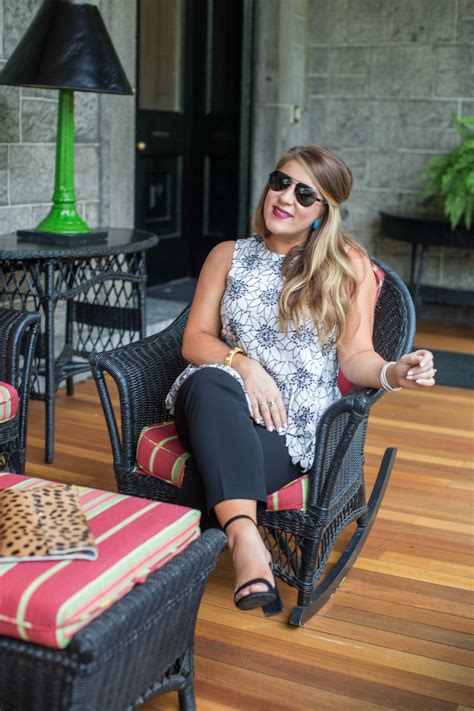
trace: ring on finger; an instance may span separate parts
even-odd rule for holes
[[[267,403],[269,408],[272,408],[274,405],[275,404],[274,401],[268,401],[268,403]]]
[[[259,403],[261,407],[262,406],[266,406],[268,403],[265,401],[263,401]]]

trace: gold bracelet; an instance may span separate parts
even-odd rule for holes
[[[245,356],[245,352],[244,349],[240,347],[236,347],[236,348],[231,349],[227,354],[224,359],[224,365],[231,367],[233,358],[237,353],[241,353]]]

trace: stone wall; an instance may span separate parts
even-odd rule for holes
[[[75,92],[75,190],[79,212],[90,225],[131,226],[133,222],[134,190],[134,97]],[[48,212],[54,185],[55,147],[58,91],[0,86],[0,234],[23,228],[34,227]],[[130,82],[135,84],[135,3],[128,0],[101,0],[97,3]],[[29,25],[42,0],[0,0],[0,68],[4,65]]]
[[[409,271],[410,245],[379,239],[379,210],[420,210],[418,203],[421,187],[416,176],[432,157],[456,145],[458,135],[450,128],[451,114],[474,115],[474,0],[310,0],[299,0],[289,3],[271,0],[257,2],[257,31],[268,30],[269,36],[257,40],[259,60],[256,64],[255,96],[254,175],[260,179],[283,148],[299,141],[325,144],[340,153],[352,167],[355,179],[354,191],[347,205],[346,227],[373,251],[407,278]],[[474,288],[472,252],[447,249],[432,249],[426,267],[426,283],[451,287]],[[301,123],[292,126],[288,119],[288,111],[278,105],[282,101],[302,106]],[[295,67],[298,71],[281,84],[281,67]],[[290,6],[283,24],[281,13],[285,4]],[[302,72],[305,80],[303,89],[300,81]]]

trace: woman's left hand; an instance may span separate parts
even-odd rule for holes
[[[435,385],[435,375],[437,371],[434,367],[434,358],[432,352],[425,350],[418,350],[411,353],[404,355],[393,365],[388,368],[386,374],[389,384],[393,387],[414,388],[418,386],[429,387]]]

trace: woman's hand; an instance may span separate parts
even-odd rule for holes
[[[233,360],[232,365],[242,377],[251,402],[254,420],[259,424],[263,420],[266,427],[270,432],[274,429],[280,431],[287,426],[287,417],[279,389],[274,380],[258,362],[248,357],[237,354]]]
[[[389,384],[393,387],[414,388],[419,386],[428,387],[435,385],[435,375],[437,371],[434,367],[434,358],[432,352],[425,350],[417,350],[417,351],[404,355],[394,364],[387,369],[386,374]]]

